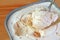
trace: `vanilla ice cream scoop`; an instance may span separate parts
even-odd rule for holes
[[[48,12],[50,11],[44,10],[46,11],[40,10],[42,11],[38,10],[34,10],[36,11],[32,12],[32,22],[34,27],[43,28],[48,26],[52,24],[51,23],[55,22],[58,18],[58,14],[52,11]]]

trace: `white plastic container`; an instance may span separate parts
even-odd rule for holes
[[[36,8],[42,5],[46,7],[48,7],[50,3],[50,2],[47,1],[47,0],[43,0],[40,2],[32,3],[32,4],[22,7],[16,9],[9,13],[6,18],[5,22],[5,26],[10,38],[10,40],[20,40],[19,37],[18,37],[14,34],[14,30],[13,25],[16,21],[18,21],[22,14],[27,14],[33,10],[35,9],[33,8]],[[59,12],[59,9],[54,5],[52,5],[52,10],[55,10]],[[59,13],[59,15],[60,15],[60,14]],[[24,39],[23,38],[23,40],[24,40]]]

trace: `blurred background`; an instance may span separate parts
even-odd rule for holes
[[[10,40],[5,28],[4,23],[6,15],[7,16],[9,12],[16,8],[29,4],[34,2],[41,1],[39,0],[0,0],[0,40]],[[60,0],[56,0],[56,2],[55,0],[56,4],[60,7]]]

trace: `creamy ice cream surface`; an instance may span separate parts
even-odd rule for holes
[[[56,28],[60,26],[60,20],[57,12],[53,11],[49,11],[48,8],[45,8],[45,7],[35,8],[36,9],[29,13],[29,14],[23,15],[18,22],[18,20],[14,27],[16,28],[14,30],[15,30],[15,33],[17,36],[22,36],[22,38],[25,38],[26,37],[27,39],[36,40],[37,39],[37,40],[40,40],[41,39],[41,40],[44,40],[45,39],[45,40],[51,39],[52,40],[52,38],[50,38],[50,36],[54,34],[55,37],[55,32],[56,32],[56,30],[57,30],[58,35],[60,35],[60,31],[59,30],[60,28]],[[43,39],[42,37],[44,37]],[[23,36],[25,36],[23,37]],[[59,20],[58,19],[59,19]],[[59,25],[58,24],[59,24]],[[58,25],[58,26],[57,26]],[[45,28],[45,29],[44,29]],[[43,29],[43,30],[42,29]],[[57,29],[58,29],[58,30]],[[59,32],[58,32],[59,31]],[[49,37],[48,36],[49,36]]]
[[[48,26],[52,24],[51,23],[55,22],[58,18],[58,14],[52,11],[48,11],[44,9],[42,10],[36,9],[38,10],[33,11],[32,14],[32,20],[33,18],[32,22],[34,27],[36,26],[40,28],[43,28]]]

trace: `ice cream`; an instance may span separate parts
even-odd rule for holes
[[[48,26],[52,24],[51,23],[55,22],[58,18],[58,14],[54,13],[56,12],[50,11],[51,12],[47,11],[42,10],[42,11],[38,9],[32,12],[32,20],[33,18],[32,22],[34,27],[39,27],[37,28],[43,29],[43,28]]]
[[[17,22],[19,24],[15,26],[16,28],[15,28],[15,33],[17,36],[27,36],[27,37],[30,37],[30,39],[33,38],[35,39],[35,38],[41,38],[42,37],[48,36],[51,35],[52,33],[55,33],[56,29],[58,26],[57,26],[58,25],[57,22],[59,17],[58,17],[58,13],[55,12],[55,11],[48,11],[48,9],[47,8],[41,7],[40,9],[39,8],[35,8],[36,9],[29,13],[28,14],[24,15],[20,18],[20,20]],[[59,34],[60,32],[58,32],[58,30],[57,31]],[[19,27],[17,28],[17,27]],[[60,20],[59,21],[60,21]],[[19,25],[19,26],[18,25]],[[60,26],[60,25],[59,26]],[[44,29],[45,28],[45,29]],[[60,29],[60,28],[59,28]],[[39,40],[40,40],[40,39]]]

